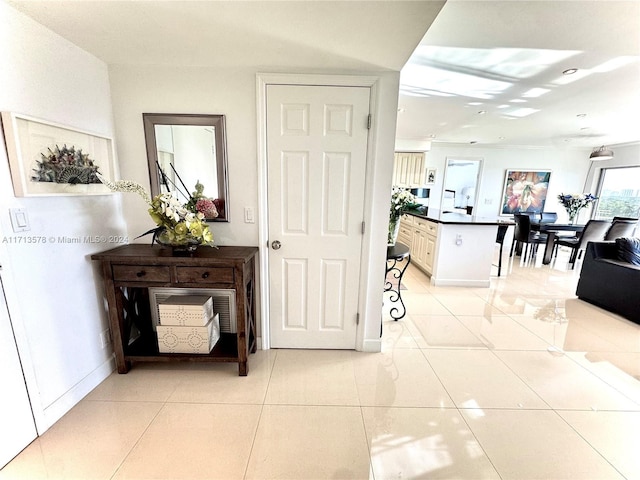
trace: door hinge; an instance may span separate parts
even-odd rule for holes
[[[372,114],[368,114],[367,121],[367,129],[371,129],[372,121]]]
[[[356,325],[359,325],[359,320],[360,316],[359,313],[356,313]]]
[[[364,234],[365,234],[365,221],[363,221],[361,225],[361,233]]]

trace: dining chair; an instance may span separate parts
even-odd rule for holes
[[[588,242],[603,241],[606,233],[612,222],[605,220],[589,220],[580,234],[575,237],[562,237],[556,238],[554,248],[556,256],[557,254],[557,250],[559,246],[565,246],[572,249],[569,261],[573,270],[576,260],[580,259],[583,251],[585,250]]]
[[[528,216],[530,219],[532,224],[533,223],[540,223],[541,219],[541,213],[537,212],[519,212],[516,214]]]
[[[541,218],[540,222],[543,223],[554,223],[557,221],[558,215],[556,212],[542,212],[541,214]]]
[[[537,251],[537,246],[542,243],[545,243],[547,239],[547,235],[543,233],[532,231],[531,226],[531,216],[527,214],[514,214],[515,226],[514,237],[511,248],[510,256],[513,256],[514,248],[517,244],[526,244],[523,258],[526,259],[531,246],[531,256],[533,257]]]
[[[612,222],[619,221],[619,220],[628,221],[626,220],[630,221],[639,222],[640,220],[639,218],[630,217],[614,216],[612,220]]]
[[[638,225],[638,219],[622,219],[622,217],[615,217],[611,225],[607,231],[604,238],[605,241],[612,241],[618,238],[627,237],[633,236],[636,229]]]

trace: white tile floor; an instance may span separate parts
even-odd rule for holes
[[[384,321],[383,353],[373,354],[343,351],[261,350],[250,359],[250,375],[238,378],[236,365],[210,364],[138,364],[126,375],[114,374],[0,472],[0,479],[296,479],[415,479],[419,478],[516,479],[640,479],[640,326],[575,299],[574,292],[579,270],[569,271],[561,259],[553,266],[513,266],[509,276],[493,279],[491,289],[435,288],[421,272],[411,267],[405,275],[407,316],[399,322]]]

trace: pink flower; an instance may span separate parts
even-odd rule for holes
[[[196,203],[196,210],[201,213],[207,218],[214,218],[218,217],[218,212],[216,207],[212,200],[208,199],[198,199]]]

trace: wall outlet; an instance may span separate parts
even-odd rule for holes
[[[110,331],[109,329],[105,329],[100,335],[101,346],[103,349],[107,347],[111,344],[111,336]]]
[[[490,198],[485,198],[484,200],[484,204],[487,205],[491,205],[492,203],[492,199]]]
[[[462,235],[457,233],[455,242],[457,246],[463,245],[462,244]]]

